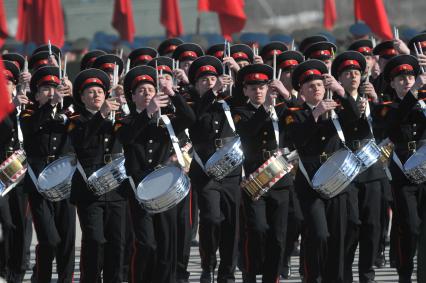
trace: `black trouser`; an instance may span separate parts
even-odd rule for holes
[[[243,206],[245,218],[245,234],[243,248],[245,264],[245,272],[249,275],[262,274],[262,282],[267,283],[275,283],[280,275],[286,242],[286,236],[289,196],[289,188],[283,188],[279,189],[271,189],[258,200],[254,202],[245,192],[243,195]]]
[[[375,261],[380,240],[381,230],[380,220],[381,216],[382,192],[381,180],[366,182],[352,182],[352,188],[348,194],[348,206],[357,211],[353,217],[349,216],[348,224],[345,243],[345,282],[353,282],[353,278],[352,265],[354,261],[356,249],[359,241],[359,261],[358,265],[359,271],[359,282],[365,282],[369,280],[374,280],[375,274],[373,267]]]
[[[123,281],[130,281],[130,266],[131,258],[133,250],[133,244],[135,240],[135,238],[132,221],[129,205],[126,205],[126,214],[125,219],[126,217],[125,232],[125,237],[124,235],[125,240],[123,256],[123,258],[122,277]]]
[[[421,230],[419,240],[418,248],[417,267],[417,278],[418,282],[426,282],[426,209],[423,209],[423,214],[422,219]]]
[[[9,237],[9,235],[13,229],[12,218],[10,213],[10,209],[7,195],[4,197],[0,197],[0,236],[1,234],[0,241],[0,277],[6,278],[8,271],[8,262],[11,250],[7,240]]]
[[[295,248],[295,245],[298,241],[299,236],[301,232],[303,220],[303,216],[301,212],[299,201],[293,187],[289,192],[289,209],[287,225],[286,245],[283,260],[283,268],[281,272],[284,275],[290,267],[291,256]]]
[[[241,190],[239,184],[240,176],[225,178],[219,182],[211,180],[203,187],[199,186],[195,186],[198,191],[198,205],[200,210],[199,233],[199,246],[202,270],[211,272],[215,270],[217,262],[216,255],[217,250],[219,250],[220,258],[220,264],[218,270],[218,275],[217,282],[234,282],[235,278],[234,274],[237,262],[238,244],[239,216],[239,209],[241,198]]]
[[[298,194],[304,218],[304,259],[304,283],[334,282],[343,282],[344,272],[344,244],[347,222],[347,193],[342,193],[331,199],[323,199],[315,193],[306,193],[307,190],[312,190],[303,175],[298,172],[296,179],[296,191]],[[302,194],[298,191],[306,191]]]
[[[407,282],[411,282],[411,278],[414,266],[413,260],[416,252],[418,238],[420,233],[421,220],[421,216],[426,208],[426,184],[415,185],[404,181],[393,180],[392,183],[392,187],[394,196],[395,212],[398,221],[397,250],[397,254],[398,256],[396,264],[399,276],[399,280],[403,283]]]
[[[134,229],[136,238],[132,257],[131,268],[131,283],[175,283],[176,279],[177,245],[177,208],[176,206],[164,212],[155,214],[151,214],[141,207],[135,198],[134,194],[130,194],[130,205]]]
[[[191,242],[191,225],[192,219],[191,212],[192,192],[192,188],[187,196],[177,205],[177,272],[177,279],[189,279],[190,274],[187,270],[188,265],[190,256]]]
[[[82,234],[80,265],[81,276],[80,281],[90,283],[101,282],[101,274],[103,270],[103,282],[117,283],[122,282],[121,274],[122,270],[125,233],[127,201],[95,201],[86,203],[82,202],[77,203],[77,208]]]
[[[22,281],[26,271],[26,262],[28,242],[31,242],[32,233],[28,233],[28,231],[32,231],[32,224],[31,215],[29,211],[28,198],[28,194],[23,192],[23,181],[7,194],[8,201],[13,225],[13,229],[10,231],[9,236],[4,238],[5,244],[9,246],[9,249],[14,252],[9,254],[8,264],[8,282],[18,283]]]
[[[199,217],[198,198],[198,190],[196,189],[192,186],[191,193],[192,193],[191,198],[191,224],[191,241],[196,241],[197,233],[198,235]]]
[[[70,203],[68,199],[57,202],[52,202],[45,199],[34,189],[29,195],[29,201],[38,243],[36,247],[36,263],[33,269],[32,282],[43,283],[50,283],[52,276],[52,264],[55,257],[57,265],[58,282],[72,282],[74,269],[75,247],[75,229],[76,219],[75,208]]]

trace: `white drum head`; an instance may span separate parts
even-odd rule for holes
[[[145,177],[137,187],[137,197],[142,201],[154,199],[159,197],[167,193],[172,186],[177,182],[182,173],[181,169],[175,166],[168,166],[156,170],[151,173]]]
[[[315,174],[312,181],[314,187],[317,187],[321,185],[326,183],[330,178],[334,176],[346,159],[349,153],[347,150],[339,150],[330,157],[318,170]]]
[[[67,179],[74,173],[76,168],[75,161],[75,157],[64,157],[55,161],[47,166],[40,174],[38,178],[38,185],[41,190],[45,190],[56,186],[62,183]]]
[[[426,144],[416,151],[416,153],[411,156],[406,162],[404,166],[404,169],[408,171],[420,165],[425,162],[426,162]]]

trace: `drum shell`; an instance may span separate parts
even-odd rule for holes
[[[160,168],[149,174],[141,181],[135,190],[135,197],[144,209],[153,214],[160,213],[168,210],[176,206],[179,202],[183,200],[189,192],[190,188],[190,182],[189,177],[185,174],[183,170],[179,168],[180,169],[180,173],[173,184],[173,185],[168,188],[164,194],[155,198],[148,198],[150,199],[141,198],[139,194],[143,192],[144,182],[149,179],[160,170],[167,170],[167,168],[178,168],[174,166],[166,166]],[[159,175],[158,178],[162,178]]]
[[[76,169],[76,160],[74,156],[66,156],[58,159],[46,166],[39,175],[38,180],[38,184],[37,189],[40,194],[48,200],[54,202],[60,201],[69,198],[71,191],[72,178]],[[49,179],[49,176],[60,173],[65,171],[58,167],[64,167],[65,165],[69,169],[69,173],[61,176],[63,180],[56,185],[45,184],[40,180],[45,179]]]
[[[374,140],[369,140],[360,147],[355,153],[356,157],[361,161],[362,166],[360,172],[360,173],[366,170],[377,162],[381,158],[382,154],[381,150],[376,144]]]
[[[360,161],[355,154],[348,150],[343,149],[334,153],[318,170],[315,174],[312,180],[313,189],[320,194],[323,198],[328,199],[332,198],[336,196],[342,192],[359,173],[362,165]],[[323,175],[330,175],[325,173],[329,172],[333,172],[329,178],[322,184],[318,179]],[[344,158],[343,162],[336,162],[336,159],[340,158],[344,154]]]
[[[24,177],[27,170],[27,164],[26,155],[24,150],[20,149],[21,150],[16,150],[13,154],[0,164],[0,195],[6,194],[12,187],[20,182]]]
[[[120,157],[115,159],[110,163],[99,169],[92,174],[87,180],[87,184],[90,191],[96,196],[100,196],[104,194],[114,190],[119,187],[122,183],[127,177],[125,167],[124,165],[125,161],[124,157]]]
[[[208,160],[205,165],[205,170],[208,175],[219,181],[223,179],[243,163],[244,159],[240,137],[236,137],[228,143],[223,147],[217,150]]]
[[[418,149],[405,163],[404,166],[404,170],[407,177],[410,181],[416,184],[421,184],[426,182],[426,145],[424,145]]]
[[[253,201],[257,200],[264,194],[277,182],[283,177],[287,174],[291,172],[293,166],[287,162],[283,156],[280,153],[279,155],[273,156],[260,166],[260,167],[241,183],[241,187],[243,187],[246,193],[250,196]]]

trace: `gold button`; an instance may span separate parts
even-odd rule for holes
[[[150,150],[147,152],[152,153],[152,149],[148,149]]]
[[[415,123],[411,126],[416,127],[417,125]]]
[[[108,152],[109,152],[109,148],[106,148],[105,151]]]
[[[324,141],[325,139],[324,135],[322,138],[321,136],[321,140]]]
[[[153,140],[149,140],[149,143],[153,143]]]
[[[56,141],[58,139],[55,137],[53,137],[53,141]]]
[[[265,140],[263,140],[262,143],[265,144],[268,142]]]
[[[266,131],[262,134],[267,135],[269,133]]]
[[[149,159],[148,162],[151,163],[152,163],[152,159]]]
[[[106,139],[103,141],[108,142],[109,141],[108,138],[104,138]]]
[[[53,150],[56,150],[56,147],[53,147]]]
[[[353,129],[356,131],[359,129],[356,127]]]
[[[215,124],[218,124],[218,121],[214,121]]]
[[[417,133],[418,132],[413,132],[413,135],[416,135]]]
[[[215,133],[218,133],[219,131],[220,130],[215,130]]]

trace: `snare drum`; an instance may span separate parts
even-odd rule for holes
[[[239,166],[241,165],[244,159],[244,155],[241,146],[241,142],[240,137],[236,136],[231,141],[227,143],[222,147],[217,150],[208,160],[205,165],[205,170],[208,175],[214,177],[218,182],[225,177]]]
[[[26,156],[24,150],[17,150],[0,165],[0,195],[3,196],[7,194],[14,187],[24,178],[27,169]]]
[[[170,165],[168,166],[162,167],[154,171],[145,177],[138,185],[135,192],[136,198],[147,211],[154,214],[166,211],[172,208],[185,198],[190,189],[190,182],[188,177],[180,167]]]
[[[37,188],[40,194],[50,201],[54,202],[63,200],[69,198],[71,190],[71,185],[72,177],[76,169],[77,162],[75,156],[64,156],[48,165],[40,174],[38,178],[38,184]]]
[[[359,173],[362,165],[360,161],[355,154],[350,151],[345,149],[341,149],[333,154],[318,170],[315,174],[312,180],[313,189],[319,193],[323,197],[327,199],[332,198],[342,192]]]
[[[407,177],[408,177],[410,181],[416,184],[420,184],[426,182],[426,145],[424,145],[418,149],[405,163],[404,166],[405,173]]]
[[[115,159],[111,162],[103,167],[99,169],[95,172],[87,179],[87,183],[89,188],[95,196],[99,196],[111,191],[119,187],[122,182],[127,178],[126,172],[124,164],[125,160],[124,156]]]
[[[362,166],[361,171],[364,171],[370,167],[374,164],[381,158],[382,154],[381,150],[376,144],[374,140],[369,140],[365,142],[361,145],[361,146],[355,153],[356,157],[361,161]]]
[[[241,186],[251,198],[253,200],[257,200],[271,188],[272,186],[293,169],[293,165],[289,164],[282,155],[283,154],[279,153],[271,157],[264,163],[246,179],[241,182]]]

